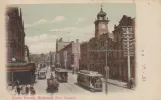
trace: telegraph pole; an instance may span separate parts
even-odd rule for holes
[[[108,79],[108,72],[109,74],[108,70],[109,71],[107,63],[107,51],[108,53],[107,46],[107,38],[106,41],[106,64],[105,68],[106,72],[106,77],[105,90],[106,95],[108,92],[108,83],[107,85]]]
[[[89,65],[90,63],[89,54],[89,43],[87,43],[87,68],[89,72],[90,70],[89,66],[90,67]]]
[[[67,57],[67,51],[64,51],[64,61],[65,69],[66,71],[66,67]]]
[[[112,53],[108,51],[117,51],[117,50],[108,50],[108,46],[107,46],[108,41],[106,40],[105,50],[90,50],[88,49],[88,52],[91,51],[91,52],[106,52],[106,55],[105,56],[106,56],[106,64],[104,68],[105,68],[106,75],[105,75],[105,93],[108,94],[108,78],[109,78],[109,67],[108,67],[108,58],[107,57],[109,53]],[[87,55],[87,57],[90,57]],[[88,68],[89,71],[89,68]],[[88,45],[87,46],[88,46]],[[87,47],[88,48],[88,47]]]
[[[127,55],[128,65],[128,87],[131,79],[131,75],[130,68],[131,70],[130,65],[130,58],[129,45],[129,33],[127,28],[127,35],[128,33],[127,38],[127,53],[128,57]]]
[[[129,39],[133,38],[129,36],[132,35],[132,26],[124,26],[123,29],[123,35],[126,35],[122,38],[125,38],[125,40],[122,40],[127,44],[126,47],[123,47],[127,49],[127,56],[126,54],[127,58],[127,61],[128,65],[127,63],[128,67],[128,88],[130,86],[131,74],[131,70],[130,65],[131,67],[130,62],[130,55],[131,57],[130,50],[130,41],[134,41]],[[131,32],[128,31],[131,29]],[[124,46],[125,46],[125,45],[124,44]]]

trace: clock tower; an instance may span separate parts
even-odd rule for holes
[[[101,4],[101,9],[99,13],[97,14],[97,18],[94,23],[95,23],[95,37],[98,37],[103,34],[106,33],[108,34],[109,30],[108,32],[108,23],[109,21],[107,17],[106,19],[106,13],[103,11],[102,6]]]

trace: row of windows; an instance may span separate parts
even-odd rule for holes
[[[19,26],[22,24],[19,24],[19,20],[10,20],[10,21],[7,26],[7,28],[8,36],[12,38],[13,36],[13,38],[18,40],[18,42],[21,41],[23,42],[23,38],[25,38],[21,35],[23,35],[23,31],[22,27]]]
[[[115,51],[111,52],[108,52],[108,58],[123,58],[124,55],[122,55],[126,52],[120,51]],[[97,53],[89,52],[90,59],[96,59],[94,60],[99,59],[105,59],[105,54],[107,53],[103,52]],[[82,56],[82,58],[87,56],[87,54],[85,53],[80,55]],[[123,50],[121,47],[119,48],[114,49],[116,50]]]
[[[122,38],[121,34],[116,33],[115,35],[114,33],[114,41],[118,42],[122,40]]]
[[[99,59],[105,59],[106,56],[105,53],[90,53],[90,59],[96,59],[94,60]],[[108,53],[108,58],[122,58],[123,57],[123,53],[125,52],[117,52],[113,51],[115,52]]]

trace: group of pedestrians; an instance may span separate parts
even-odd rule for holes
[[[17,85],[15,89],[15,94],[21,95],[19,94],[24,95],[29,95],[27,94],[35,95],[36,93],[36,92],[33,86],[31,84],[30,86],[26,85]]]
[[[10,84],[8,85],[12,86],[12,90],[15,90],[15,94],[20,95],[20,94],[23,95],[29,95],[27,94],[35,95],[36,93],[35,89],[34,89],[33,85],[22,85],[24,84],[20,85],[20,83],[17,79],[16,81],[12,82],[13,83],[9,82]]]

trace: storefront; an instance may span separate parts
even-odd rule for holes
[[[30,84],[34,83],[36,78],[35,74],[36,66],[32,63],[33,64],[29,63],[10,63],[8,64],[7,65],[7,82],[14,81],[18,80],[20,83],[21,84]]]

